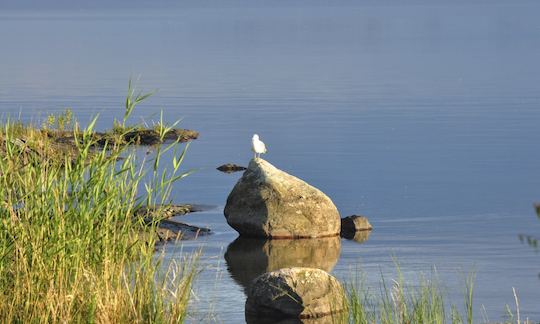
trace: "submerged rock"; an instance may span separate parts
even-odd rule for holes
[[[162,220],[159,224],[157,230],[157,234],[160,241],[183,240],[194,239],[198,237],[203,235],[207,235],[211,234],[211,230],[207,228],[199,227],[179,222],[167,220]]]
[[[169,205],[158,205],[151,207],[143,206],[136,210],[135,216],[139,216],[144,217],[144,221],[147,223],[150,223],[155,220],[166,219],[187,214],[193,212],[199,211],[199,209],[194,206],[190,204],[181,204],[175,205],[171,204]]]
[[[338,210],[329,197],[316,188],[289,174],[276,168],[268,162],[259,158],[251,160],[247,169],[237,183],[228,197],[224,212],[228,224],[242,235],[249,236],[271,238],[307,238],[337,236],[340,232],[340,219]]]
[[[225,173],[231,173],[235,172],[242,171],[246,170],[247,168],[242,166],[230,163],[228,163],[217,167],[217,171],[218,170]]]
[[[312,318],[319,318],[342,312],[346,307],[344,290],[338,280],[323,270],[318,269],[295,267],[297,268],[287,268],[263,274],[255,279],[248,292],[245,308],[247,322],[252,322],[252,318],[269,318],[277,321],[289,318],[295,319]]]
[[[282,268],[297,267],[305,267],[321,269],[330,272],[336,264],[340,254],[341,246],[341,239],[338,237],[307,239],[285,240],[275,240],[239,237],[228,246],[225,256],[227,267],[233,279],[247,290],[255,278],[264,273],[277,270]]]
[[[207,235],[212,233],[210,229],[191,225],[173,220],[169,220],[170,218],[187,214],[192,212],[201,211],[203,207],[199,205],[184,204],[174,205],[158,205],[151,207],[143,206],[136,210],[134,214],[136,219],[142,218],[142,221],[147,225],[157,222],[156,234],[160,242],[170,241],[194,239],[202,235]]]

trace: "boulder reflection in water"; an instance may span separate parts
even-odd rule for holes
[[[225,254],[225,259],[232,278],[246,290],[254,279],[260,275],[267,272],[289,267],[307,267],[320,269],[330,272],[338,261],[341,248],[341,241],[339,237],[308,239],[296,239],[270,240],[239,237],[229,245]]]

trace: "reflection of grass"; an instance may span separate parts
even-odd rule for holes
[[[539,249],[538,238],[532,235],[524,234],[519,234],[518,236],[519,238],[522,243],[526,243],[537,252]],[[535,204],[535,208],[537,216],[537,217],[540,221],[540,204]]]
[[[438,280],[435,274],[430,277],[420,277],[419,281],[413,285],[406,283],[398,265],[397,270],[397,278],[389,281],[382,276],[379,292],[374,294],[362,284],[362,279],[346,286],[349,308],[348,317],[343,322],[366,324],[378,323],[385,324],[432,323],[447,323],[460,324],[465,323],[469,324],[473,323],[473,311],[474,273],[467,276],[465,281],[463,313],[459,311],[459,307],[449,304]],[[518,301],[514,291],[516,302],[516,316],[508,305],[507,314],[508,320],[504,323],[533,323],[520,321]],[[489,322],[484,311],[483,316],[483,322]]]
[[[537,237],[532,235],[526,234],[519,234],[518,237],[521,242],[525,244],[525,243],[530,247],[536,251],[534,252],[538,252],[540,251],[538,239]],[[534,205],[537,216],[537,219],[540,220],[540,203],[539,205],[538,203]],[[538,275],[539,279],[540,277],[540,272]]]
[[[152,206],[166,201],[173,182],[184,175],[178,172],[184,152],[175,159],[169,172],[161,174],[160,158],[164,151],[173,148],[173,144],[162,151],[159,147],[151,166],[147,167],[126,144],[104,144],[105,148],[98,149],[93,134],[94,121],[84,130],[79,130],[71,115],[60,120],[62,128],[73,125],[71,136],[75,139],[71,146],[63,146],[45,136],[51,129],[44,131],[15,122],[6,122],[0,131],[0,316],[4,322],[63,322],[129,323],[134,322],[181,322],[185,317],[194,269],[189,259],[162,265],[165,259],[154,256],[155,224],[143,224],[142,216],[133,218],[134,212],[143,202]],[[138,191],[148,170],[151,176],[143,196]]]

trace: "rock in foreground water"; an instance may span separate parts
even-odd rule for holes
[[[249,166],[228,197],[224,213],[228,223],[232,227],[242,235],[249,236],[271,238],[305,238],[326,237],[340,235],[340,218],[338,210],[330,198],[318,189],[291,175],[278,169],[265,160],[258,158],[251,160]]]
[[[245,309],[247,318],[272,318],[277,320],[287,318],[318,318],[342,312],[346,306],[344,291],[337,279],[322,270],[318,269],[295,267],[297,268],[286,268],[264,274],[255,279],[248,292]]]

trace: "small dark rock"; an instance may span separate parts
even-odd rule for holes
[[[228,163],[217,167],[217,171],[218,170],[225,173],[231,173],[235,172],[242,171],[246,170],[247,168],[242,166],[231,163]]]
[[[372,230],[372,227],[367,218],[368,217],[357,215],[352,215],[341,219],[341,229],[342,237],[344,233],[354,233],[360,231]]]

